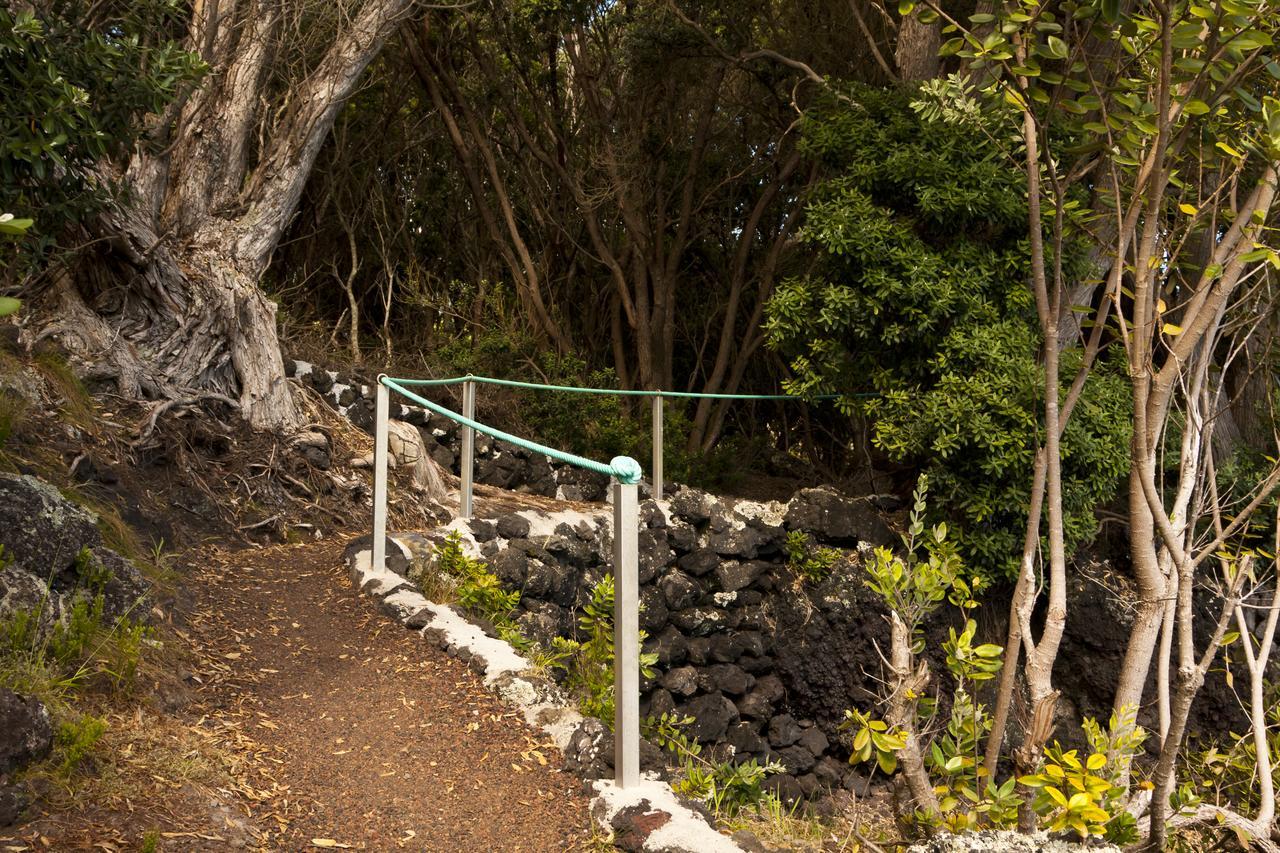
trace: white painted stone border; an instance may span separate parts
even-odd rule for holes
[[[529,668],[529,662],[505,641],[490,637],[451,608],[428,601],[407,579],[388,569],[373,570],[371,548],[355,552],[348,561],[348,575],[359,591],[378,600],[382,611],[408,626],[430,615],[425,627],[417,629],[424,638],[434,639],[447,650],[465,655],[488,687],[505,702],[519,710],[530,726],[545,733],[562,752],[585,719],[558,690],[548,690],[520,676]],[[671,818],[647,836],[641,849],[655,853],[743,853],[742,848],[714,829],[699,813],[683,805],[667,783],[647,772],[638,787],[621,790],[610,780],[593,780],[591,786],[596,795],[591,804],[592,817],[606,833],[613,830],[612,821],[621,811],[637,807],[648,813],[661,810]],[[476,548],[466,523],[453,522],[447,529],[458,531],[464,537],[464,547]],[[410,559],[412,551],[390,534],[386,541]],[[533,522],[538,513],[523,513]]]

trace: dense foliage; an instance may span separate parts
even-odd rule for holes
[[[102,206],[113,194],[114,182],[110,163],[126,156],[145,131],[144,117],[159,112],[203,72],[201,61],[165,32],[183,15],[183,4],[174,0],[94,3],[68,0],[38,14],[20,4],[0,9],[0,89],[6,106],[0,112],[0,212],[36,215],[41,246],[52,246],[64,225],[76,223]]]
[[[787,281],[769,304],[770,342],[787,355],[796,376],[786,387],[803,398],[836,392],[848,413],[860,413],[871,421],[874,443],[892,459],[929,472],[938,510],[957,522],[964,548],[974,566],[1014,573],[1027,504],[1042,404],[1039,336],[1027,285],[1026,182],[1019,173],[1008,169],[983,133],[922,120],[910,104],[911,94],[858,87],[850,92],[851,103],[833,101],[809,114],[805,127],[805,151],[822,162],[827,175],[809,203],[802,239],[819,256],[812,273]],[[1068,538],[1073,547],[1087,541],[1097,528],[1093,510],[1112,496],[1126,469],[1126,387],[1120,376],[1105,372],[1093,381],[1079,415],[1067,428],[1065,479]]]

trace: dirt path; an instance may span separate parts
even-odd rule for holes
[[[484,689],[477,675],[377,612],[353,589],[341,567],[341,541],[220,555],[193,569],[186,581],[195,601],[188,630],[195,645],[227,668],[215,682],[201,687],[204,706],[258,747],[262,801],[257,819],[277,823],[269,843],[279,849],[304,849],[320,838],[362,849],[561,851],[591,843],[586,798],[575,777],[558,772],[559,753]]]

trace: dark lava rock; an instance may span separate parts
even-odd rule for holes
[[[670,507],[673,514],[696,524],[708,521],[711,517],[714,505],[717,503],[713,497],[702,491],[690,488],[681,488],[670,500]]]
[[[0,571],[0,622],[21,611],[37,611],[42,615],[36,631],[42,635],[71,610],[77,598],[101,593],[104,601],[103,616],[109,622],[124,616],[143,620],[151,610],[145,600],[151,586],[133,565],[105,546],[94,515],[63,497],[55,488],[33,477],[0,474],[0,544],[6,559]]]
[[[499,551],[489,562],[490,568],[506,587],[519,588],[523,587],[525,579],[529,573],[529,560],[528,555],[518,550],[509,548]]]
[[[807,772],[814,767],[816,760],[814,755],[807,749],[802,746],[796,745],[783,748],[779,750],[780,759],[789,773],[798,776]]]
[[[776,702],[780,701],[785,695],[785,689],[780,679],[776,675],[770,674],[759,678],[757,681],[756,689],[762,693],[769,701]]]
[[[525,581],[524,594],[539,598],[545,598],[563,606],[573,605],[576,586],[576,572],[571,568],[553,560],[546,561],[534,560],[530,561],[528,574]]]
[[[373,433],[375,414],[375,404],[373,400],[367,399],[361,399],[352,404],[347,411],[346,416],[352,424],[368,433]]]
[[[840,785],[847,768],[846,764],[834,758],[828,756],[820,759],[812,770],[818,780],[824,787],[833,788]]]
[[[671,518],[667,525],[669,542],[674,549],[681,553],[687,553],[697,548],[697,531],[693,526],[677,518]]]
[[[14,784],[5,784],[4,776],[0,776],[0,829],[17,823],[20,819],[28,804],[28,799],[25,791],[21,786]],[[18,849],[29,849],[27,848],[14,848]]]
[[[640,530],[638,538],[639,579],[642,584],[650,581],[658,575],[675,557],[673,550],[669,547],[666,530],[662,528]]]
[[[733,746],[737,754],[742,755],[762,754],[768,750],[768,743],[757,731],[757,723],[742,721],[729,727],[725,737],[725,742]]]
[[[758,687],[736,702],[741,717],[757,720],[764,720],[770,718],[774,710],[774,705]]]
[[[797,778],[797,783],[806,799],[810,799],[816,796],[820,791],[822,786],[816,775],[812,773],[807,773]]]
[[[733,703],[719,693],[699,696],[677,710],[680,713],[694,717],[694,721],[686,730],[689,737],[701,743],[712,743],[723,739],[730,725],[738,721],[738,712]]]
[[[715,577],[721,590],[727,592],[742,590],[751,585],[762,574],[772,568],[772,564],[764,561],[751,560],[746,562],[730,561],[723,561],[715,569]]]
[[[674,626],[669,626],[646,643],[645,651],[657,654],[659,665],[666,668],[680,665],[688,658],[688,640]]]
[[[659,717],[664,714],[674,712],[676,705],[673,695],[664,688],[659,687],[653,690],[648,698],[648,709],[647,714],[652,716]]]
[[[601,721],[589,716],[571,735],[563,753],[564,767],[566,771],[588,779],[607,777],[611,769],[612,735]]]
[[[771,673],[775,666],[775,660],[769,656],[744,656],[738,659],[737,663],[747,672],[756,675]]]
[[[830,745],[827,737],[818,727],[812,727],[805,730],[801,735],[798,741],[799,744],[810,751],[816,757],[820,757],[824,755]]]
[[[639,621],[641,629],[650,635],[654,635],[665,627],[668,621],[669,612],[662,594],[657,588],[650,586],[642,589],[640,596],[640,606]]]
[[[30,763],[48,755],[52,748],[53,734],[50,718],[47,710],[41,702],[33,697],[24,697],[6,688],[0,688],[0,775],[5,775]]]
[[[800,738],[802,732],[798,723],[793,717],[787,714],[781,714],[771,719],[768,732],[770,744],[776,748],[787,747],[797,742]]]
[[[525,635],[548,645],[554,637],[560,635],[565,626],[564,610],[550,602],[527,602],[528,609],[515,620]]]
[[[738,612],[714,607],[699,607],[679,611],[672,614],[670,621],[687,634],[697,636],[707,636],[717,631],[736,627],[741,618]]]
[[[312,371],[305,378],[313,388],[322,395],[327,395],[335,383],[335,377],[331,372],[313,367]]]
[[[500,516],[496,521],[495,528],[498,536],[505,539],[523,539],[528,537],[530,532],[530,523],[528,519],[514,513]]]
[[[763,790],[775,794],[782,803],[788,806],[794,805],[804,798],[803,791],[794,776],[786,773],[770,775],[762,783]]]
[[[747,692],[754,684],[755,679],[739,667],[729,664],[715,664],[702,669],[699,675],[699,684],[705,692],[712,692],[719,691],[732,696],[740,696]]]
[[[702,595],[701,589],[693,579],[679,571],[673,571],[660,579],[657,584],[665,599],[668,608],[674,610],[682,610],[694,606]]]
[[[693,637],[686,640],[687,656],[690,663],[698,665],[702,665],[708,663],[710,659],[710,639],[706,637]]]
[[[720,565],[721,559],[715,551],[708,548],[704,548],[688,553],[677,561],[678,566],[691,575],[696,576],[706,575]]]
[[[731,526],[720,532],[713,533],[708,537],[707,548],[722,556],[736,556],[751,560],[756,557],[765,539],[758,531],[750,527],[735,528]]]
[[[828,488],[801,489],[789,502],[785,518],[786,528],[807,530],[831,542],[844,543],[868,542],[875,545],[885,545],[892,541],[893,534],[868,501],[851,499]]]
[[[741,639],[742,634],[717,634],[711,638],[711,659],[721,663],[733,663],[741,657],[745,649],[745,645]]]
[[[697,692],[699,685],[699,675],[698,670],[691,666],[673,668],[662,677],[662,686],[673,694],[686,697],[691,696]]]

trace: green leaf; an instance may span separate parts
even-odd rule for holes
[[[0,215],[0,234],[16,236],[22,236],[33,224],[33,220],[28,218],[15,218],[10,214]]]
[[[10,297],[0,297],[0,317],[6,317],[18,311],[21,305],[20,300]]]
[[[1229,156],[1238,159],[1244,158],[1245,154],[1222,141],[1218,141],[1215,146],[1224,152]]]
[[[1055,58],[1064,59],[1068,56],[1069,52],[1068,46],[1064,40],[1056,36],[1050,35],[1047,39],[1048,50]]]

